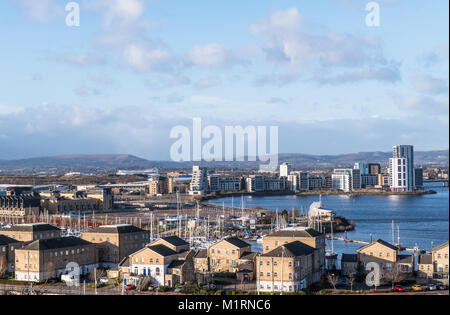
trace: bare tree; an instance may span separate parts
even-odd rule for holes
[[[339,276],[331,273],[330,273],[327,275],[329,283],[333,286],[334,290],[336,290],[336,286],[339,279]]]
[[[401,265],[397,264],[393,264],[393,266],[391,272],[392,289],[394,288],[395,284],[396,284],[406,279],[406,275],[401,269]]]
[[[356,281],[356,276],[355,274],[351,274],[349,278],[349,282],[351,287],[351,291],[353,291],[353,286]]]
[[[8,262],[6,256],[7,255],[1,255],[0,258],[0,278],[2,278],[6,276],[8,272]]]

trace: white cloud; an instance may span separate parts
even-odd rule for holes
[[[412,86],[420,93],[433,94],[441,94],[449,92],[449,87],[448,80],[434,77],[430,75],[420,74],[413,77],[411,81]]]
[[[233,66],[239,64],[247,64],[247,62],[239,58],[236,53],[233,52],[224,48],[220,45],[216,43],[211,43],[202,46],[198,45],[193,46],[187,54],[186,58],[188,62],[198,66],[221,67],[228,67]]]
[[[58,3],[53,0],[19,0],[20,7],[26,15],[34,21],[42,23],[48,22],[54,18],[64,16],[65,12],[64,6],[60,3]]]
[[[133,44],[130,44],[125,48],[124,53],[124,58],[126,63],[134,69],[140,71],[168,71],[172,66],[171,64],[172,58],[171,54],[167,51],[163,49],[155,48],[157,49],[148,49],[148,50]]]
[[[22,107],[12,106],[0,103],[0,115],[8,115],[18,113],[22,111],[23,109]]]
[[[195,83],[195,87],[198,89],[205,89],[214,87],[220,85],[222,82],[220,78],[216,77],[209,77],[211,78],[206,78],[198,81],[198,82]]]

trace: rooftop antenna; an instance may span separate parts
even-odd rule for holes
[[[395,231],[394,224],[394,220],[392,220],[392,225],[391,229],[392,235],[392,244],[395,244]]]

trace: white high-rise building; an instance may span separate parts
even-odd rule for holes
[[[411,145],[397,145],[393,147],[393,158],[405,158],[407,161],[407,180],[408,184],[407,189],[408,191],[412,191],[414,188],[414,147]],[[393,178],[392,179],[392,185],[394,185]],[[393,170],[392,173],[395,173],[395,170]]]
[[[332,178],[332,188],[346,192],[350,192],[354,190],[358,190],[361,189],[361,173],[359,169],[335,169]]]
[[[280,165],[280,177],[287,177],[289,176],[291,172],[291,168],[290,164],[286,163],[282,163],[284,164]]]
[[[410,185],[409,181],[408,170],[408,158],[390,158],[390,164],[389,168],[391,180],[391,190],[397,192],[405,192],[409,190],[409,185]]]
[[[189,194],[192,195],[203,195],[207,193],[208,191],[208,181],[207,170],[206,168],[202,168],[198,166],[193,166],[193,168],[192,181],[191,181]]]

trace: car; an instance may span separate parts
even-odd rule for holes
[[[442,291],[443,290],[447,290],[447,286],[446,286],[442,284],[438,284],[437,287],[437,289]]]
[[[415,285],[413,285],[412,288],[413,291],[422,291],[422,286],[421,286],[417,284]]]
[[[399,285],[395,285],[394,287],[394,291],[399,292],[404,292],[405,290],[405,288],[403,286]]]
[[[137,289],[136,288],[136,286],[134,285],[126,285],[125,288],[125,290],[129,291]]]
[[[438,290],[438,287],[437,286],[433,284],[430,284],[426,287],[427,291],[434,291]]]

